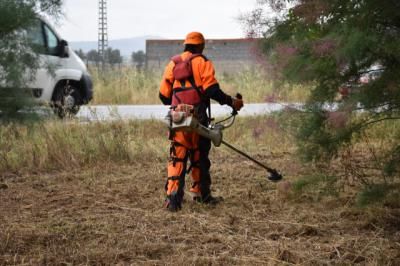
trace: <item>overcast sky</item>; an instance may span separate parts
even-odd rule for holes
[[[189,31],[199,31],[203,32],[206,38],[235,38],[244,37],[243,29],[237,19],[240,14],[251,11],[256,5],[256,0],[140,0],[108,0],[108,11],[109,39],[127,38],[146,35],[158,36],[170,39],[175,38],[182,39]],[[61,25],[57,27],[61,35],[66,39],[70,41],[82,41],[97,40],[98,24],[98,0],[64,0],[64,8],[65,18],[61,21]]]

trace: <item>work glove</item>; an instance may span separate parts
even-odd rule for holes
[[[242,95],[238,93],[237,95],[236,93],[236,97],[232,97],[232,107],[234,110],[235,111],[239,111],[244,105],[243,98],[242,100]]]

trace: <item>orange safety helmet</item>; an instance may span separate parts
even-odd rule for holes
[[[205,39],[202,33],[198,32],[190,32],[186,37],[185,41],[184,42],[185,46],[187,44],[197,45],[206,43],[205,42]]]

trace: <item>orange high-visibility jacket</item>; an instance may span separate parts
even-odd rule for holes
[[[212,62],[202,55],[195,57],[191,60],[193,76],[194,81],[196,86],[208,97],[213,99],[217,101],[221,104],[225,104],[232,105],[232,98],[224,93],[219,87],[218,82],[215,77],[215,71]],[[164,73],[161,83],[160,88],[159,96],[161,100],[166,106],[171,104],[173,89],[181,88],[182,86],[179,81],[174,79],[173,71],[175,63],[171,60],[166,67]],[[192,55],[190,52],[183,52],[181,55],[182,59],[184,60],[188,58]],[[192,87],[188,79],[186,82],[186,87]]]

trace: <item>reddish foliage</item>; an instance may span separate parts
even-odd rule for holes
[[[277,53],[282,57],[290,57],[296,54],[298,50],[297,49],[296,47],[291,46],[284,44],[278,44],[276,48]]]
[[[299,4],[294,7],[293,10],[294,15],[303,19],[306,23],[310,24],[318,22],[319,20],[327,14],[329,9],[329,5],[328,1],[322,0],[302,0]]]
[[[315,42],[312,49],[313,52],[315,56],[321,57],[325,56],[330,55],[334,52],[337,46],[335,41],[333,40],[320,40],[322,41]]]
[[[252,136],[257,139],[258,138],[265,132],[265,129],[261,127],[256,127],[253,129]]]
[[[275,49],[276,52],[278,56],[278,60],[275,64],[276,69],[278,72],[282,72],[283,69],[289,64],[291,59],[297,54],[298,50],[296,47],[285,44],[278,44]]]
[[[339,111],[334,111],[332,112],[328,112],[327,115],[327,121],[330,127],[331,126],[333,128],[338,129],[346,127],[346,125],[349,119],[349,112]]]

